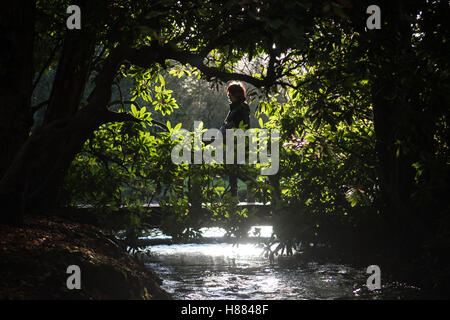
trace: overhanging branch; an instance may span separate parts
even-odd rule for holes
[[[140,123],[143,121],[126,112],[115,112],[107,110],[104,118],[106,123],[107,122],[131,122]]]
[[[274,79],[269,81],[266,79],[259,79],[246,74],[238,73],[232,73],[221,70],[215,67],[211,67],[207,66],[203,63],[205,56],[186,51],[180,51],[169,46],[151,45],[153,46],[145,47],[138,49],[131,49],[127,50],[126,57],[127,60],[136,65],[143,67],[147,67],[156,61],[163,62],[167,59],[175,60],[183,64],[189,64],[198,69],[209,78],[216,78],[225,82],[233,80],[242,81],[253,85],[258,88],[265,87],[269,87]]]
[[[110,106],[120,104],[121,104],[123,108],[124,103],[125,104],[134,104],[140,108],[136,101],[126,100],[117,100],[109,103],[108,106]],[[150,122],[155,125],[163,129],[165,130],[163,131],[169,132],[169,131],[168,127],[164,124],[156,120],[152,119],[151,118]],[[137,120],[140,120],[136,118],[134,118]],[[142,122],[141,119],[140,121]],[[110,112],[112,112],[111,110]]]
[[[47,101],[44,101],[35,106],[32,106],[31,109],[31,113],[33,114],[35,113],[43,107],[49,103],[49,100],[45,100]]]

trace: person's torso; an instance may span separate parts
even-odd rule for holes
[[[243,102],[239,102],[241,103],[231,103],[230,106],[230,110],[229,114],[227,118],[228,119],[233,121],[233,128],[239,128],[239,124],[242,120],[242,122],[245,126],[246,124],[247,130],[250,126],[250,119],[249,115],[250,113],[250,109],[247,103]]]

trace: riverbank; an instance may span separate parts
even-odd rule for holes
[[[162,280],[140,261],[128,254],[125,249],[113,239],[103,234],[101,230],[91,225],[81,224],[55,217],[27,217],[23,227],[19,228],[0,225],[0,299],[150,299],[171,299],[170,295],[160,287]],[[80,267],[81,273],[81,289],[68,290],[66,283],[67,279],[71,274],[66,273],[69,265],[76,265]]]

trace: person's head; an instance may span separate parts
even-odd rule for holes
[[[244,85],[240,82],[235,82],[235,81],[228,84],[226,91],[229,97],[232,102],[244,102],[246,99],[246,91]]]

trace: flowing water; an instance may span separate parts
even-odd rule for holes
[[[261,255],[262,249],[253,244],[241,244],[237,246],[223,243],[212,244],[185,244],[152,246],[146,262],[163,280],[162,287],[173,295],[175,299],[260,299],[264,300],[309,299],[413,299],[419,297],[420,289],[400,283],[383,281],[383,272],[381,290],[369,291],[366,286],[366,281],[369,276],[364,268],[358,268],[350,265],[331,263],[320,263],[303,259],[301,254],[290,256],[277,256],[273,262]],[[206,230],[206,236],[217,236],[221,232],[213,228]],[[262,236],[270,234],[270,227],[263,228]],[[166,237],[160,234],[156,234],[152,237]]]

